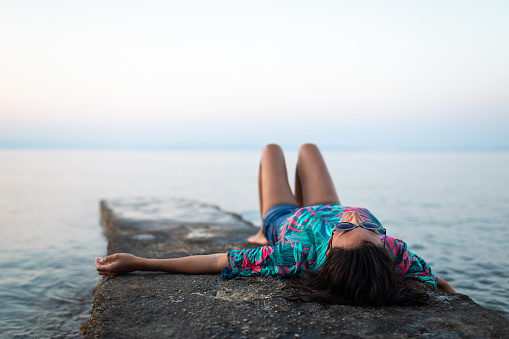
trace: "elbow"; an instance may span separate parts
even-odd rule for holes
[[[452,294],[456,293],[456,292],[448,282],[441,278],[437,278],[437,287],[441,290],[448,294]]]
[[[220,253],[215,255],[216,257],[216,265],[215,263],[216,269],[216,273],[221,273],[224,267],[230,267],[228,260],[227,253]]]

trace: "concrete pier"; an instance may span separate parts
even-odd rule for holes
[[[310,303],[293,303],[279,297],[285,293],[281,288],[288,282],[274,277],[250,277],[225,281],[219,275],[188,275],[153,272],[136,272],[120,276],[103,278],[96,287],[90,318],[80,329],[86,338],[256,338],[307,338],[330,337],[365,338],[509,338],[509,320],[476,304],[467,296],[460,294],[449,296],[422,283],[413,280],[408,283],[429,293],[432,299],[431,305],[418,307],[371,307],[333,306]],[[108,242],[107,254],[123,252],[150,258],[165,258],[225,252],[229,250],[250,247],[244,240],[257,230],[236,215],[225,212],[212,205],[177,199],[135,198],[102,201],[100,205],[103,226]]]

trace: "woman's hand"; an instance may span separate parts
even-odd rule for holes
[[[118,275],[123,274],[137,270],[141,269],[141,261],[144,259],[125,253],[117,253],[103,258],[97,257],[95,260],[95,266],[99,275],[104,275],[114,276]]]
[[[452,294],[457,292],[445,281],[445,280],[441,278],[437,278],[437,287],[442,290],[448,294]]]

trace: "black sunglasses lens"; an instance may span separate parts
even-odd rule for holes
[[[380,225],[375,223],[369,222],[363,222],[362,225],[364,228],[369,229],[380,229],[383,227]]]
[[[351,224],[347,222],[340,222],[335,225],[334,230],[339,231],[346,230],[350,230],[354,228],[355,227]]]

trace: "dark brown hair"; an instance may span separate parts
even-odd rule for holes
[[[330,250],[321,268],[316,272],[308,271],[304,276],[296,276],[288,286],[293,289],[293,295],[284,298],[293,301],[316,301],[328,304],[337,304],[371,306],[394,305],[418,305],[427,304],[429,297],[427,293],[421,293],[402,287],[402,278],[397,277],[393,260],[385,248],[366,241],[356,248],[350,249],[335,247]]]

